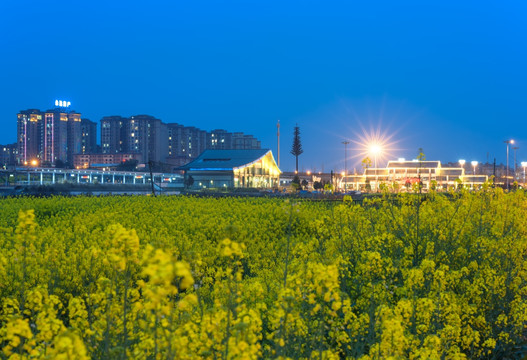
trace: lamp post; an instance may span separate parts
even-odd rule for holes
[[[521,162],[521,166],[523,167],[524,177],[524,182],[523,186],[525,189],[526,179],[526,172],[527,162]]]
[[[345,157],[344,162],[345,168],[344,175],[345,177],[347,174],[347,145],[351,142],[347,141],[344,141],[341,143],[345,145]],[[347,187],[347,182],[348,181],[344,182],[344,189],[346,193]],[[343,176],[343,181],[344,179],[344,177]]]
[[[510,144],[514,144],[514,140],[510,139],[511,140],[506,140],[503,142],[507,144],[506,147],[507,151],[506,156],[506,189],[509,190],[509,148]]]
[[[375,178],[375,183],[376,191],[378,188],[378,179],[377,160],[377,155],[381,153],[382,151],[381,145],[377,144],[372,144],[370,147],[370,154],[371,152],[374,156],[374,160]]]
[[[473,182],[472,187],[475,188],[475,182],[476,168],[478,164],[478,161],[471,161],[471,165],[473,166]]]
[[[461,159],[458,161],[462,169],[462,176],[463,178],[465,174],[464,173],[464,166],[466,162],[464,159]]]
[[[463,176],[464,174],[464,166],[466,162],[464,159],[460,159],[459,162],[459,163],[461,166],[463,170]]]

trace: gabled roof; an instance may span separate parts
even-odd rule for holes
[[[193,161],[185,165],[178,168],[177,170],[209,170],[224,171],[233,170],[237,168],[246,166],[259,160],[272,151],[268,149],[258,149],[256,150],[206,150]]]

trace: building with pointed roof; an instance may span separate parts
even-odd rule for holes
[[[276,163],[271,150],[267,149],[253,149],[249,150],[206,150],[202,153],[193,161],[177,169],[184,171],[185,177],[185,183],[192,188],[219,188],[223,187],[230,188],[237,187],[250,188],[272,188],[278,186],[281,172]]]

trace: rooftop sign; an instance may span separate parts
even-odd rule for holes
[[[61,107],[65,107],[66,108],[70,106],[71,104],[71,102],[70,101],[60,100],[55,100],[55,106]]]

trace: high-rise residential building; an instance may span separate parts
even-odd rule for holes
[[[233,149],[232,144],[232,133],[227,132],[226,130],[220,129],[216,129],[211,131],[208,135],[208,144],[207,149],[220,150]]]
[[[35,160],[42,164],[51,164],[61,161],[65,163],[73,164],[73,155],[81,152],[82,144],[81,114],[74,111],[68,111],[63,107],[59,107],[42,112],[36,109],[31,109],[19,112],[17,116],[17,134],[18,162],[22,164],[27,164]]]
[[[260,142],[251,135],[246,135],[240,132],[232,133],[222,129],[218,129],[208,132],[195,127],[172,123],[165,124],[161,120],[149,115],[135,115],[128,118],[117,116],[109,116],[101,118],[101,149],[103,154],[122,153],[132,154],[136,153],[141,155],[142,162],[146,164],[151,160],[157,162],[181,166],[195,159],[203,152],[208,149],[237,149],[241,150],[260,149]]]
[[[124,127],[124,131],[123,144],[125,144],[123,151],[131,153],[140,153],[145,164],[150,161],[164,162],[168,154],[167,135],[167,126],[161,120],[149,115],[137,115],[129,118]]]
[[[123,152],[125,147],[123,144],[124,132],[123,134],[124,125],[128,120],[127,118],[119,116],[106,116],[101,119],[101,151],[103,154],[118,153]]]
[[[42,111],[35,109],[28,109],[30,110],[21,111],[17,115],[17,143],[19,159],[20,163],[24,164],[40,158],[40,129],[43,116]]]
[[[148,163],[149,161],[164,162],[168,154],[167,126],[158,119],[152,116],[146,115],[136,115],[129,118],[114,116],[105,117],[101,119],[101,145],[102,153],[108,154],[113,153],[139,153],[143,162]]]
[[[64,108],[56,108],[48,110],[44,113],[44,117],[41,129],[41,161],[49,163],[55,163],[60,160],[60,161],[73,165],[73,155],[81,152],[81,114],[73,111],[66,112]]]
[[[247,150],[260,149],[261,147],[261,143],[255,138],[251,135],[245,135],[245,134],[241,132],[237,132],[232,134],[232,149],[241,150]]]
[[[18,152],[18,147],[16,142],[12,144],[0,145],[0,168],[4,168],[11,165],[15,165],[16,163],[17,156]]]
[[[207,149],[207,145],[208,133],[195,127],[188,127],[175,123],[167,123],[168,147],[168,156],[165,162],[179,166],[183,165],[194,159]]]
[[[92,153],[97,153],[96,133],[97,135],[97,126],[96,122],[91,121],[88,119],[83,118],[81,121],[81,154]]]
[[[260,149],[261,147],[260,141],[259,141],[251,135],[246,135],[241,132],[230,133],[225,130],[221,129],[217,129],[211,131],[208,136],[208,144],[207,149],[211,149],[222,150],[230,149],[243,150]]]

